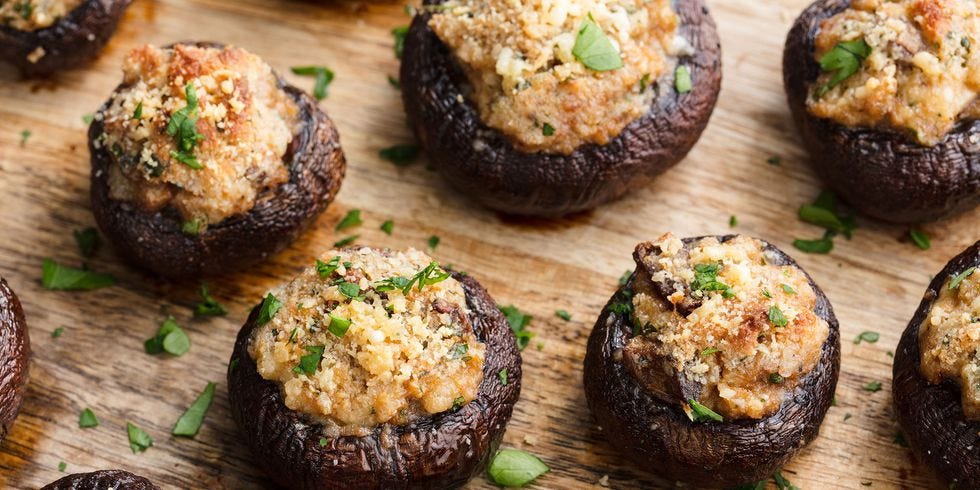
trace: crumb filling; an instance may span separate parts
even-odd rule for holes
[[[452,51],[472,86],[472,98],[484,123],[501,132],[521,151],[569,154],[585,143],[606,144],[630,123],[645,115],[657,94],[674,88],[672,76],[677,56],[694,52],[691,44],[678,34],[679,19],[670,0],[532,0],[525,2],[498,0],[451,0],[435,7],[429,26]],[[598,71],[584,64],[574,53],[577,39],[585,21],[592,19],[622,59],[622,68]]]
[[[779,264],[760,240],[740,235],[723,243],[711,236],[687,246],[670,232],[657,240],[638,246],[636,257],[638,266],[631,301],[624,306],[632,311],[634,334],[622,350],[623,359],[630,372],[656,396],[666,401],[678,403],[694,419],[692,399],[727,419],[757,419],[776,413],[784,399],[817,364],[829,332],[829,324],[815,313],[816,295],[804,273],[797,267]]]
[[[850,60],[861,64],[855,73],[832,88],[828,86],[835,72],[823,73],[812,88],[808,101],[809,110],[817,117],[832,119],[846,126],[871,127],[885,126],[908,133],[912,139],[925,146],[937,145],[959,122],[977,119],[980,115],[980,8],[975,0],[853,0],[850,8],[824,21],[816,38],[816,57],[819,61],[843,42],[864,42],[871,53],[864,59]]]
[[[426,416],[457,409],[476,398],[482,380],[486,346],[475,337],[462,285],[421,252],[411,249],[404,252],[363,248],[330,251],[297,278],[270,293],[282,304],[268,322],[253,331],[248,350],[263,378],[281,384],[285,405],[324,425],[329,435],[364,435],[380,424],[404,425]]]
[[[921,356],[920,370],[929,383],[938,384],[945,380],[953,381],[960,386],[963,411],[967,419],[980,422],[980,269],[962,271],[965,276],[956,276],[945,282],[920,328],[919,337]]]
[[[0,25],[23,31],[33,31],[49,27],[80,5],[83,0],[0,0]]]
[[[255,55],[236,47],[217,48],[178,44],[172,48],[160,48],[147,45],[134,49],[125,57],[123,85],[114,92],[107,107],[95,116],[104,123],[104,131],[96,145],[109,149],[113,158],[109,168],[109,194],[112,199],[135,203],[145,210],[155,212],[169,206],[177,210],[185,224],[185,231],[201,232],[207,225],[250,211],[265,192],[287,182],[289,177],[287,154],[290,143],[300,127],[297,105],[280,87],[271,67]]]

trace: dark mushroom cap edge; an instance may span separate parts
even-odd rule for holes
[[[936,147],[921,146],[906,134],[887,128],[847,127],[832,120],[813,117],[806,105],[808,90],[822,72],[815,57],[815,39],[822,21],[848,8],[851,0],[818,0],[807,8],[796,21],[787,37],[783,60],[784,85],[793,118],[809,154],[812,166],[822,179],[848,203],[863,214],[890,222],[911,223],[930,221],[974,208],[980,201],[980,120],[960,122]]]
[[[132,0],[84,0],[81,4],[49,27],[32,31],[24,31],[0,25],[0,59],[11,63],[28,76],[46,76],[62,70],[77,67],[95,58],[115,32],[118,23]],[[39,47],[43,48],[45,54],[36,63],[32,63],[26,58]]]
[[[285,407],[279,384],[262,378],[248,352],[248,345],[259,311],[256,307],[239,333],[230,362],[228,376],[230,406],[242,438],[265,473],[279,484],[291,488],[442,488],[460,486],[487,467],[503,436],[514,405],[519,397],[521,382],[521,357],[509,324],[485,289],[473,278],[453,272],[453,277],[463,284],[474,332],[487,348],[482,380],[477,398],[457,410],[439,413],[404,426],[384,424],[365,437],[346,436],[331,439],[321,447],[322,426],[308,423],[303,415]],[[503,385],[497,374],[505,367],[508,371],[508,383]]]
[[[100,489],[139,490],[158,490],[158,487],[146,478],[121,470],[102,470],[94,472],[72,474],[61,478],[45,486],[40,490],[87,490]]]
[[[95,143],[103,130],[103,122],[95,120],[89,128],[89,146],[91,154],[91,196],[93,213],[99,226],[125,259],[136,265],[168,278],[179,278],[215,275],[263,260],[284,248],[298,237],[331,202],[339,190],[346,171],[346,163],[335,125],[310,96],[279,78],[280,87],[297,103],[300,110],[300,129],[290,143],[286,158],[291,158],[288,181],[259,197],[254,207],[246,215],[233,216],[210,226],[201,234],[193,237],[182,232],[180,216],[170,207],[156,213],[146,212],[133,203],[114,200],[109,197],[108,169],[113,157],[107,147],[96,148]],[[200,46],[221,48],[220,43],[188,43]]]
[[[817,436],[820,425],[833,399],[839,372],[840,358],[839,326],[830,303],[823,292],[793,259],[777,248],[763,241],[766,251],[779,259],[778,265],[789,265],[800,269],[806,276],[816,295],[815,313],[829,324],[829,334],[817,365],[784,400],[778,412],[758,420],[748,419],[720,422],[692,422],[678,404],[663,402],[653,397],[627,370],[615,355],[633,335],[630,318],[610,311],[610,306],[618,300],[621,291],[632,287],[633,277],[617,292],[603,310],[589,338],[584,369],[585,392],[590,409],[606,440],[620,452],[641,468],[673,481],[681,481],[700,487],[730,487],[767,479]],[[704,237],[684,239],[686,246]],[[718,238],[723,242],[735,237],[730,235]]]
[[[4,279],[0,277],[0,442],[6,437],[19,411],[28,384],[31,352],[28,331],[22,307],[18,299]]]
[[[720,42],[712,19],[703,0],[675,0],[675,8],[681,19],[679,30],[695,48],[695,55],[679,57],[679,63],[689,67],[693,84],[691,92],[680,94],[674,89],[674,72],[665,73],[659,81],[670,88],[654,100],[647,114],[625,127],[620,135],[604,145],[585,144],[569,155],[526,153],[516,149],[500,132],[485,125],[472,102],[458,103],[466,94],[467,79],[448,48],[428,26],[431,14],[422,8],[414,18],[405,40],[400,76],[404,102],[409,122],[431,162],[460,192],[475,199],[488,208],[516,215],[558,216],[589,209],[616,198],[647,183],[683,158],[698,140],[710,117],[720,88],[721,72]],[[438,5],[442,0],[426,0],[424,5]]]
[[[980,489],[980,421],[967,420],[962,410],[961,391],[956,383],[948,380],[936,385],[926,380],[920,371],[921,353],[919,342],[919,331],[939,293],[949,279],[971,267],[980,267],[980,240],[950,261],[929,285],[919,306],[903,334],[894,356],[892,392],[898,420],[909,444],[917,456],[935,475],[958,488]]]

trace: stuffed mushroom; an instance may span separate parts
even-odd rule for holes
[[[973,208],[980,202],[980,48],[980,7],[975,0],[818,0],[803,12],[788,35],[784,56],[784,83],[792,113],[816,172],[846,201],[863,214],[888,221],[906,223],[928,221]]]
[[[97,490],[106,489],[129,490],[158,490],[158,487],[146,478],[121,470],[102,470],[94,472],[68,475],[45,486],[40,490]]]
[[[489,208],[512,214],[553,216],[588,210],[643,185],[682,159],[697,141],[713,110],[721,80],[720,43],[703,0],[606,0],[598,2],[573,1],[564,3],[455,0],[427,0],[413,21],[405,40],[400,79],[409,122],[434,166],[457,188]]]
[[[0,0],[0,59],[12,63],[28,76],[42,76],[87,63],[99,53],[112,35],[131,0]]]
[[[340,188],[346,165],[335,126],[310,96],[284,82],[264,61],[243,49],[208,43],[181,43],[166,47],[142,46],[129,53],[124,62],[124,81],[97,113],[89,131],[92,208],[100,228],[126,259],[159,275],[169,277],[190,277],[220,273],[262,260],[288,245],[328,206]]]
[[[980,371],[980,241],[952,259],[932,281],[901,339],[895,354],[893,372],[893,394],[898,420],[910,445],[920,460],[951,488],[980,489]]]
[[[28,382],[30,362],[30,345],[24,313],[17,297],[2,278],[0,278],[0,442],[7,436],[21,406]]]
[[[669,233],[652,242],[640,243],[634,252],[636,270],[603,310],[589,338],[584,369],[585,392],[590,409],[609,442],[640,467],[669,479],[701,487],[730,487],[765,480],[816,437],[823,418],[832,401],[839,370],[840,345],[837,321],[827,298],[807,274],[788,256],[763,240],[742,236],[708,237],[680,239]]]
[[[230,407],[245,442],[264,471],[279,484],[289,488],[443,488],[460,486],[485,468],[501,440],[521,387],[521,361],[512,330],[489,295],[472,277],[444,270],[426,254],[410,249],[404,252],[363,247],[329,251],[293,281],[270,292],[253,311],[237,337],[228,372]]]

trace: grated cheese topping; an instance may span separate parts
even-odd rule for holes
[[[829,333],[829,324],[815,313],[816,295],[803,272],[796,267],[776,264],[762,241],[741,235],[723,243],[711,236],[686,247],[680,239],[669,233],[653,242],[650,254],[638,257],[638,275],[633,287],[632,308],[635,334],[624,347],[623,354],[636,375],[651,388],[674,398],[690,411],[689,399],[693,399],[728,419],[761,418],[777,412],[784,397],[816,366]],[[664,295],[658,285],[671,285],[672,292]]]
[[[0,25],[23,31],[32,31],[50,27],[81,4],[83,0],[0,0]]]
[[[936,145],[961,121],[977,119],[980,115],[980,7],[975,0],[854,0],[849,8],[823,22],[816,40],[816,56],[818,60],[841,42],[864,40],[872,51],[857,72],[822,96],[817,96],[818,91],[833,75],[825,72],[815,83],[808,101],[809,110],[816,116],[831,119],[848,126],[886,126],[908,132],[913,139],[926,146]]]
[[[950,280],[946,282],[939,293],[919,331],[921,358],[921,372],[931,383],[938,384],[945,380],[951,380],[958,384],[961,390],[963,412],[969,420],[980,420],[980,271],[976,270],[962,279],[954,289],[949,289]]]
[[[125,58],[123,85],[115,91],[106,109],[95,116],[104,122],[104,132],[98,143],[112,150],[114,160],[109,169],[110,198],[133,202],[152,212],[170,205],[177,210],[185,222],[195,223],[197,229],[250,211],[265,190],[272,189],[288,180],[287,149],[300,127],[297,104],[278,86],[278,80],[271,67],[255,55],[236,47],[214,48],[179,44],[170,49],[146,45],[135,49]],[[188,89],[189,85],[198,100],[194,128],[202,137],[190,153],[201,168],[196,169],[183,162],[177,154],[181,149],[167,125],[189,104]]]
[[[411,279],[433,263],[429,256],[412,248],[404,252],[363,248],[333,250],[321,257],[321,271],[326,263],[338,266],[323,277],[314,266],[288,284],[271,292],[283,305],[270,322],[253,330],[249,349],[262,377],[281,384],[286,406],[324,424],[331,435],[362,435],[379,424],[406,424],[425,416],[455,409],[477,398],[485,356],[485,345],[476,338],[469,317],[463,285],[451,277],[419,288],[417,282],[408,289],[383,287],[394,278]],[[325,348],[311,375],[298,369],[302,357],[310,354],[309,346]],[[330,331],[331,316],[351,322],[342,336]],[[344,293],[344,282],[358,285],[354,300]],[[430,273],[435,276],[444,272],[436,267]]]
[[[694,50],[677,32],[679,21],[670,0],[531,0],[524,2],[508,0],[450,0],[436,8],[429,25],[443,42],[450,47],[472,85],[472,97],[485,124],[502,132],[517,148],[527,152],[570,153],[585,143],[605,144],[615,137],[630,123],[646,114],[658,91],[657,82],[663,74],[672,72],[677,55]],[[588,68],[573,55],[577,34],[590,15],[621,56],[624,66],[610,71],[595,71]]]

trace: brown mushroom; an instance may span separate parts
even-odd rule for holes
[[[7,436],[21,406],[28,382],[31,352],[28,331],[22,307],[17,297],[9,287],[5,280],[0,277],[0,442]]]
[[[93,490],[102,489],[131,490],[159,490],[149,479],[121,470],[102,470],[88,473],[80,473],[68,475],[44,486],[41,490]]]

